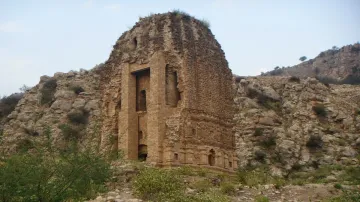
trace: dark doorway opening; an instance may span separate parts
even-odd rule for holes
[[[147,145],[139,145],[138,150],[138,160],[141,161],[146,161],[147,157]]]
[[[208,157],[208,163],[210,166],[214,166],[215,164],[215,151],[212,149],[211,149],[209,154]]]

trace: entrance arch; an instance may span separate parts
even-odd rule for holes
[[[214,166],[215,164],[215,151],[212,149],[211,149],[208,156],[208,163],[210,166]]]

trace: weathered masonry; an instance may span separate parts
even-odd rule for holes
[[[231,171],[237,168],[237,158],[235,154],[235,142],[233,130],[233,121],[234,111],[233,107],[232,74],[221,48],[209,29],[201,22],[191,17],[172,13],[154,15],[142,19],[129,31],[124,33],[117,42],[111,55],[102,73],[103,111],[102,146],[111,150],[120,150],[124,152],[126,158],[144,160],[159,166],[172,166],[185,165],[199,166]],[[115,144],[108,143],[109,133],[117,140]]]

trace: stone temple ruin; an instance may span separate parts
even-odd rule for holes
[[[53,146],[62,147],[67,144],[59,125],[65,124],[76,129],[80,127],[69,120],[69,114],[86,112],[88,120],[82,124],[78,136],[82,145],[91,147],[105,154],[123,152],[125,158],[135,160],[140,159],[161,167],[187,165],[207,167],[227,171],[235,170],[238,165],[235,150],[234,121],[234,95],[232,74],[219,43],[215,39],[210,30],[204,23],[189,16],[177,13],[154,14],[142,19],[130,30],[126,32],[118,39],[106,64],[88,71],[56,73],[53,78],[42,76],[39,84],[27,92],[14,111],[9,117],[8,123],[4,125],[5,142],[3,148],[22,140],[43,138],[46,127],[52,132]],[[53,99],[44,105],[40,102],[44,92],[54,93],[47,98]],[[84,92],[75,93],[70,90],[72,85],[83,87]],[[55,89],[43,91],[48,81],[55,83]]]
[[[103,135],[113,133],[118,135],[118,143],[115,147],[122,150],[127,159],[141,159],[159,166],[175,166],[183,164],[216,168],[222,170],[233,170],[237,168],[237,158],[235,152],[235,139],[233,131],[233,119],[234,115],[233,102],[232,74],[220,45],[216,40],[209,29],[200,21],[189,16],[172,13],[158,14],[142,19],[129,31],[124,33],[114,45],[114,49],[101,74],[103,95],[102,110],[104,114],[104,118],[102,131]]]

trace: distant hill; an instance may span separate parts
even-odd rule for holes
[[[343,47],[339,49],[335,48],[322,52],[316,57],[307,61],[301,63],[292,67],[284,68],[278,68],[265,73],[261,76],[295,76],[301,78],[311,77],[315,77],[319,80],[325,83],[342,84],[360,84],[360,44],[357,43],[353,45],[348,45]]]

